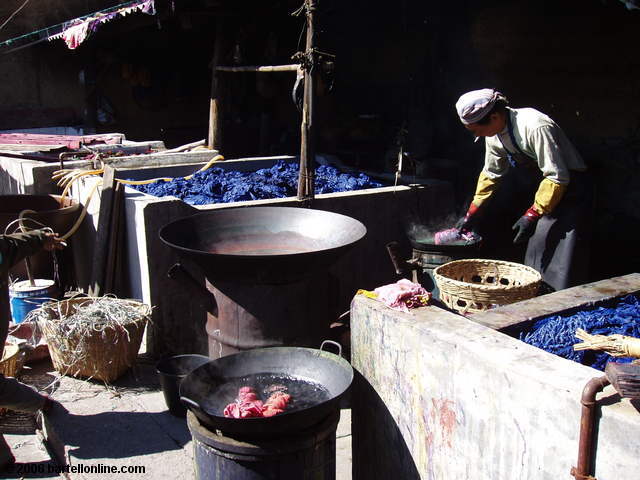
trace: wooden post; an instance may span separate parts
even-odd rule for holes
[[[219,16],[216,25],[216,37],[213,56],[211,64],[211,72],[212,76],[210,98],[210,113],[208,135],[207,145],[210,149],[221,150],[221,119],[218,78],[218,71],[217,67],[220,60],[222,49],[222,43],[224,38],[223,31],[223,27],[224,23]]]
[[[302,63],[304,70],[304,85],[303,106],[301,128],[301,140],[300,163],[299,179],[297,197],[299,201],[311,201],[314,197],[314,168],[315,158],[314,109],[316,68],[315,39],[315,11],[317,7],[318,0],[305,0],[306,17],[307,25],[305,58]]]

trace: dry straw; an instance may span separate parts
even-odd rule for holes
[[[75,298],[45,303],[43,306],[30,312],[28,319],[36,321],[48,346],[54,368],[63,375],[101,380],[105,382],[111,382],[118,378],[134,364],[138,354],[145,326],[149,319],[151,308],[147,305],[137,301],[106,296],[101,297]]]
[[[480,312],[498,306],[513,303],[535,297],[538,293],[542,278],[539,272],[532,268],[518,263],[497,260],[479,259],[466,259],[449,262],[434,269],[434,277],[440,291],[440,299],[450,308],[463,314]]]

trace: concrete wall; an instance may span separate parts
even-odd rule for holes
[[[374,300],[356,296],[351,305],[352,363],[358,373],[352,397],[353,480],[401,479],[548,480],[567,478],[577,459],[582,389],[590,378],[602,376],[601,372],[552,355],[501,333],[436,307],[424,307],[406,314],[392,310]],[[640,426],[639,404],[620,399],[609,386],[599,397],[601,404],[595,474],[599,480],[613,480],[637,477],[640,442],[634,433]]]

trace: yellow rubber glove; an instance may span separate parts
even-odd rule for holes
[[[499,180],[493,179],[488,176],[483,170],[479,176],[474,197],[472,201],[472,204],[479,208],[483,203],[489,199],[492,194],[496,191],[499,185]]]
[[[540,183],[536,193],[534,203],[532,207],[541,215],[548,214],[553,211],[563,196],[568,186],[566,185],[556,183],[551,180],[544,178]]]

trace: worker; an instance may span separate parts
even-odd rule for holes
[[[11,316],[8,286],[8,279],[9,269],[27,256],[32,255],[43,249],[49,251],[62,249],[65,244],[59,236],[46,228],[17,234],[0,235],[0,358],[1,358],[8,333],[8,329]],[[57,402],[45,395],[39,393],[29,386],[20,382],[13,378],[6,378],[0,373],[0,407],[23,412],[50,411]],[[9,470],[15,461],[9,446],[0,434],[0,472]]]
[[[485,164],[479,175],[475,194],[464,217],[455,225],[462,230],[472,230],[484,216],[487,204],[508,172],[513,171],[532,179],[537,188],[532,204],[512,226],[515,244],[528,242],[523,263],[540,271],[544,282],[555,291],[586,282],[591,210],[593,187],[585,162],[561,129],[550,117],[532,108],[510,108],[506,97],[494,89],[482,89],[464,93],[456,103],[456,110],[462,123],[476,138],[485,137]]]

